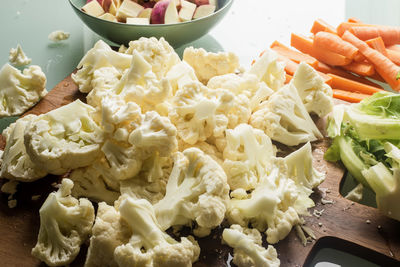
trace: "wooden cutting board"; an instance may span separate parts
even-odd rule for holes
[[[326,179],[319,187],[312,196],[316,204],[315,208],[310,210],[311,215],[314,209],[323,211],[320,217],[311,216],[305,217],[306,225],[312,229],[316,237],[316,241],[303,246],[296,235],[294,230],[282,241],[276,245],[281,262],[281,266],[307,266],[318,249],[326,246],[348,252],[374,262],[382,266],[400,266],[400,222],[384,217],[374,208],[355,203],[344,198],[340,195],[339,190],[341,181],[344,176],[344,169],[342,165],[329,163],[323,160],[323,154],[329,144],[329,140],[325,139],[313,144],[314,163],[317,169],[327,173]],[[38,181],[19,185],[16,197],[18,203],[16,208],[9,209],[7,203],[7,194],[1,193],[0,197],[0,266],[14,267],[46,266],[31,256],[30,252],[36,241],[40,223],[38,211],[49,192],[56,190],[51,184],[60,180],[60,177],[49,176]],[[69,75],[53,89],[43,100],[26,114],[41,114],[71,102],[78,98],[85,101],[85,95],[79,92]],[[202,250],[199,261],[193,266],[228,266],[227,262],[232,251],[229,247],[222,245],[220,237],[222,228],[213,231],[211,236],[198,240]],[[78,257],[71,266],[83,266],[87,246],[84,245]],[[320,202],[322,198],[334,201],[334,203],[324,205]],[[317,124],[320,129],[324,129],[324,120],[318,120]],[[32,200],[32,196],[40,195],[39,200]],[[0,148],[5,147],[3,138],[0,142]]]

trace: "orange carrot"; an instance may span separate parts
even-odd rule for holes
[[[342,22],[336,29],[337,32],[339,36],[342,36],[346,30],[348,30],[352,27],[359,26],[363,27],[370,26],[369,24],[359,23],[346,22]]]
[[[391,45],[386,47],[387,49],[396,51],[400,52],[400,46],[396,45]]]
[[[297,63],[282,55],[278,54],[278,60],[284,63],[285,65],[285,72],[290,75],[293,76],[298,67],[298,65]]]
[[[277,41],[274,41],[271,46],[270,46],[272,50],[276,51],[277,53],[290,59],[297,63],[299,63],[303,61],[310,65],[314,67],[317,63],[316,59],[306,54],[293,50],[289,48]]]
[[[375,38],[380,36],[383,40],[386,45],[399,44],[400,44],[400,27],[391,26],[373,25],[369,26],[371,27],[358,26],[354,26],[349,29],[356,37],[364,41]]]
[[[291,36],[291,45],[297,49],[302,52],[310,55],[318,60],[330,65],[336,65],[340,66],[350,64],[351,60],[341,55],[325,50],[319,48],[314,46],[313,40],[307,37],[300,35],[292,33]]]
[[[375,69],[373,65],[367,62],[353,62],[345,66],[341,66],[346,70],[352,72],[361,76],[370,76],[374,74],[375,73]]]
[[[334,88],[352,92],[354,92],[371,95],[377,92],[379,92],[383,90],[375,87],[374,87],[361,83],[341,77],[337,75],[332,74],[328,74],[328,76],[332,77],[332,88]]]
[[[288,74],[286,74],[286,77],[285,84],[289,83],[293,77],[294,76],[292,76]]]
[[[315,69],[323,73],[328,74],[330,73],[333,74],[344,77],[344,78],[352,80],[375,87],[383,89],[383,87],[363,77],[360,77],[346,71],[339,68],[330,66],[325,64],[319,61]]]
[[[374,65],[376,70],[383,79],[395,90],[400,90],[400,80],[396,79],[400,71],[400,67],[396,65],[389,59],[374,49],[370,48],[366,43],[358,38],[350,32],[346,31],[343,35],[342,38],[347,41],[351,43],[358,48],[361,53],[366,57],[368,61]]]
[[[378,51],[387,57],[387,53],[385,45],[382,38],[380,36],[375,38],[367,40],[366,43],[372,48]]]
[[[313,40],[310,38],[306,37],[302,35],[291,33],[291,46],[295,47],[298,50],[309,55],[311,55],[313,51]]]
[[[363,22],[359,19],[354,17],[350,17],[347,21],[347,22],[354,23],[361,23]]]
[[[333,93],[333,97],[339,99],[349,102],[353,103],[357,103],[366,98],[370,96],[370,95],[361,93],[351,92],[339,89],[332,89]]]
[[[397,65],[400,65],[400,51],[390,50],[392,49],[386,49],[387,55],[387,56],[391,61]]]
[[[312,27],[310,31],[311,33],[315,34],[321,31],[328,32],[335,34],[337,34],[336,29],[332,26],[330,25],[326,22],[321,19],[316,19],[318,20],[315,20]]]
[[[351,44],[343,40],[338,36],[334,34],[326,32],[319,32],[315,35],[314,40],[314,46],[318,47],[322,49],[326,49],[330,51],[344,56],[347,58],[353,59],[358,52],[358,49]]]

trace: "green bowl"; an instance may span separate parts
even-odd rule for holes
[[[201,37],[210,31],[227,13],[233,2],[233,0],[218,0],[219,8],[216,12],[208,16],[187,22],[171,24],[138,25],[107,21],[87,14],[80,9],[86,2],[86,0],[69,0],[69,1],[75,12],[84,23],[92,30],[99,35],[108,40],[118,44],[123,44],[127,45],[131,40],[136,40],[142,37],[154,37],[158,38],[163,37],[174,47],[176,48],[195,40]]]

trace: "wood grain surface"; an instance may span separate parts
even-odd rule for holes
[[[344,169],[342,165],[329,163],[323,160],[323,153],[329,145],[329,139],[313,143],[314,163],[317,169],[327,173],[326,179],[319,187],[312,196],[317,205],[309,211],[312,215],[314,209],[323,210],[321,217],[309,216],[304,218],[307,226],[311,228],[318,239],[304,247],[296,235],[294,230],[282,241],[276,245],[281,262],[281,266],[301,266],[311,260],[306,258],[310,253],[314,255],[318,247],[328,246],[355,254],[384,266],[400,266],[400,237],[400,222],[381,216],[376,209],[344,199],[339,192],[340,184],[344,174]],[[18,203],[16,208],[9,209],[7,203],[8,194],[0,193],[0,266],[15,267],[46,266],[31,256],[30,252],[36,241],[40,223],[38,211],[49,192],[56,190],[51,184],[60,180],[60,177],[50,176],[32,183],[20,184],[16,196]],[[41,114],[68,103],[78,98],[84,101],[85,95],[80,93],[69,75],[59,84],[39,103],[26,114]],[[229,247],[220,244],[222,227],[213,231],[211,236],[198,240],[202,250],[199,261],[193,266],[228,266],[227,262],[232,251]],[[79,256],[71,266],[83,266],[87,244],[83,246]],[[322,205],[321,198],[333,200],[333,204]],[[317,123],[320,129],[324,129],[324,121],[319,119]],[[31,200],[34,195],[40,195],[39,200]],[[0,139],[0,148],[4,148],[4,140]]]

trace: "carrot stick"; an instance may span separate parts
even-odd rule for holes
[[[330,52],[332,51],[323,50],[319,48],[314,46],[313,40],[307,37],[300,35],[292,33],[291,36],[291,45],[297,49],[302,52],[310,55],[318,60],[330,65],[336,65],[340,66],[349,64],[352,60],[336,53]]]
[[[391,45],[386,47],[387,49],[396,51],[400,52],[400,46],[396,45]]]
[[[363,22],[359,19],[354,17],[350,17],[347,21],[347,22],[354,23],[361,23]]]
[[[326,49],[332,52],[339,54],[348,58],[353,59],[358,52],[358,49],[351,44],[343,40],[338,36],[334,34],[326,32],[319,32],[315,35],[314,40],[314,46],[318,47],[322,49]]]
[[[378,51],[387,57],[388,56],[385,45],[382,38],[380,36],[375,38],[367,40],[366,43],[372,48]]]
[[[285,72],[290,75],[293,76],[296,71],[298,67],[298,65],[297,63],[282,55],[278,54],[278,60],[284,63],[285,65]]]
[[[361,83],[351,80],[332,74],[328,74],[328,76],[332,77],[332,88],[334,88],[352,92],[354,92],[371,95],[377,92],[379,92],[383,90],[375,87],[374,87]]]
[[[332,26],[330,25],[326,22],[321,19],[316,19],[318,20],[315,20],[312,27],[310,31],[311,33],[315,34],[321,31],[333,33],[331,34],[337,34],[336,29]]]
[[[286,74],[286,77],[285,84],[289,83],[293,77],[294,76],[292,76],[288,74]]]
[[[341,67],[348,71],[352,72],[361,76],[370,76],[374,74],[375,73],[375,69],[373,65],[367,62],[353,62],[348,65],[344,66]]]
[[[400,65],[400,51],[390,50],[392,49],[386,49],[387,55],[387,56],[391,61],[397,65]]]
[[[361,93],[351,92],[339,89],[334,89],[334,88],[332,89],[333,93],[333,97],[339,99],[349,102],[353,103],[357,103],[366,98],[370,96],[370,95]]]
[[[294,47],[298,50],[309,55],[311,55],[313,52],[313,40],[310,38],[306,37],[302,35],[291,33],[291,41],[290,45]]]
[[[347,41],[350,42],[359,49],[360,52],[366,57],[368,61],[374,65],[376,70],[383,79],[395,90],[400,90],[400,80],[397,79],[400,69],[400,67],[396,65],[389,59],[382,54],[375,50],[371,48],[363,41],[359,39],[349,31],[347,31],[343,34],[342,38]]]
[[[363,27],[370,26],[369,24],[359,23],[346,22],[342,22],[336,29],[337,32],[339,36],[342,36],[346,30],[348,30],[352,27],[359,26]]]
[[[316,59],[306,54],[293,50],[289,48],[277,41],[274,41],[270,47],[270,48],[283,56],[284,56],[297,63],[299,63],[303,61],[310,65],[314,67],[317,63]]]
[[[399,44],[400,44],[400,27],[389,26],[375,25],[371,25],[370,27],[356,26],[351,27],[349,30],[358,38],[365,41],[366,40],[372,39],[380,36],[383,40],[386,45]]]

